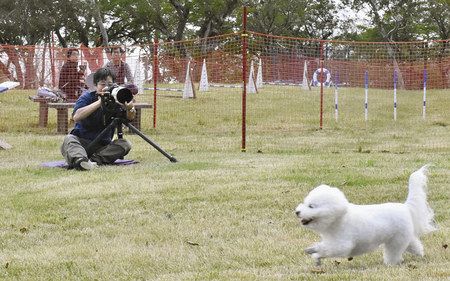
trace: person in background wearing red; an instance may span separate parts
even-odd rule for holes
[[[75,48],[71,48],[67,50],[67,60],[62,67],[60,71],[59,82],[59,88],[64,94],[67,101],[72,102],[76,101],[86,86],[85,83],[85,72],[86,66],[81,64],[78,70],[79,51]]]

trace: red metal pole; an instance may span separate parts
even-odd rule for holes
[[[159,69],[157,54],[158,54],[158,35],[156,32],[155,35],[153,47],[153,87],[154,89],[153,94],[154,98],[153,103],[153,128],[156,128],[157,108],[157,84]]]
[[[247,38],[248,34],[246,33],[247,17],[247,8],[245,5],[243,8],[243,28],[241,36],[242,42],[242,75],[243,81],[242,104],[242,138],[241,151],[244,152],[246,151],[246,106],[247,86],[246,79],[247,73],[246,68],[247,70]]]
[[[323,65],[324,61],[323,52],[323,42],[321,42],[320,45],[320,65],[321,69],[320,78],[320,117],[320,129],[324,128],[323,127],[323,83],[324,79],[323,78],[324,70]]]

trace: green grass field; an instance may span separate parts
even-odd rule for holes
[[[448,280],[450,273],[450,211],[449,205],[450,161],[450,94],[448,90],[428,90],[427,119],[422,119],[422,93],[418,91],[399,91],[398,121],[393,121],[392,104],[392,91],[369,90],[369,121],[364,121],[364,89],[341,89],[339,93],[340,108],[338,122],[334,120],[333,89],[325,89],[323,130],[319,130],[319,90],[303,92],[287,88],[283,91],[273,86],[262,88],[259,94],[248,95],[247,152],[241,152],[241,96],[238,90],[214,89],[206,93],[198,93],[195,100],[164,97],[158,99],[157,129],[153,129],[150,110],[143,115],[143,132],[176,157],[180,163],[172,163],[136,135],[125,135],[134,145],[127,158],[140,161],[137,165],[114,167],[110,166],[87,172],[41,167],[41,163],[63,159],[58,150],[64,136],[56,134],[55,112],[50,109],[48,128],[37,127],[38,106],[27,99],[34,91],[11,90],[0,95],[0,138],[14,147],[8,150],[0,150],[0,279],[5,280]],[[328,259],[318,268],[302,250],[320,238],[316,234],[299,226],[293,210],[309,191],[318,184],[325,183],[340,187],[352,203],[367,204],[406,200],[409,173],[427,163],[432,163],[429,179],[429,201],[435,212],[439,230],[423,237],[426,255],[423,259],[405,253],[403,265],[389,267],[382,264],[382,249],[353,259]],[[139,96],[140,101],[152,101],[150,94]]]

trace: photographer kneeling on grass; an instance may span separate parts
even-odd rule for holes
[[[87,92],[78,98],[74,107],[72,117],[75,122],[75,127],[65,138],[61,148],[61,152],[70,168],[74,168],[80,170],[90,170],[94,168],[98,165],[104,165],[111,164],[127,155],[131,149],[131,145],[127,140],[120,138],[113,141],[112,139],[116,128],[111,127],[104,137],[94,143],[93,142],[108,126],[112,122],[111,113],[104,104],[105,96],[111,98],[112,86],[115,80],[115,75],[110,69],[102,68],[95,72],[93,79],[97,91]],[[113,99],[113,103],[117,105],[117,108],[124,112],[125,117],[130,121],[134,118],[136,113],[132,100],[123,104],[118,104]]]

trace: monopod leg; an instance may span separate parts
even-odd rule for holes
[[[118,119],[114,119],[96,138],[87,146],[86,151],[89,156],[91,155],[93,151],[92,150],[99,142],[101,140],[109,133],[112,127],[116,127],[118,123]]]
[[[138,135],[151,145],[162,154],[166,157],[172,162],[178,162],[176,158],[175,158],[165,151],[157,144],[151,140],[130,123],[124,123],[131,131]]]

